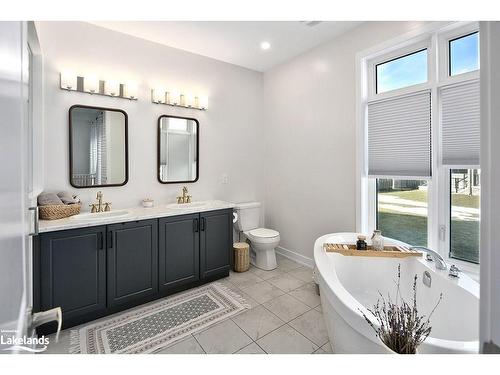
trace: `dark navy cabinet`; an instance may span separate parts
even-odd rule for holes
[[[191,284],[199,280],[199,235],[200,225],[199,214],[192,214],[159,219],[159,271],[160,291],[165,292],[177,290],[182,286]]]
[[[84,228],[42,233],[34,238],[33,268],[34,312],[41,311],[60,306],[63,313],[63,329],[86,322],[195,286],[229,275],[232,249],[232,209],[221,210]],[[50,333],[56,329],[54,325],[42,327],[38,333]]]
[[[157,225],[158,221],[154,219],[134,222],[130,222],[110,225],[107,228],[107,296],[108,306],[112,307],[125,304],[147,298],[156,294],[158,290],[158,266]]]
[[[205,212],[200,214],[200,268],[201,278],[211,278],[215,276],[228,274],[230,269],[231,259],[232,235],[232,210],[222,210],[218,211]]]
[[[106,261],[105,234],[106,226],[94,227],[47,233],[40,236],[39,248],[35,246],[38,251],[36,264],[39,264],[39,270],[35,273],[39,278],[39,295],[40,311],[60,306],[64,314],[64,321],[66,326],[66,319],[70,322],[81,316],[95,316],[106,308]]]

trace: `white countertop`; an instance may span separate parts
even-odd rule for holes
[[[84,221],[76,220],[77,215],[72,217],[55,220],[39,220],[39,233],[49,232],[62,230],[96,226],[133,221],[157,218],[175,216],[200,212],[204,212],[217,210],[234,208],[235,204],[228,202],[216,200],[210,201],[197,201],[192,204],[202,205],[190,207],[189,204],[184,205],[180,204],[163,204],[150,208],[137,207],[117,210],[115,211],[130,211],[126,216],[111,217],[105,219],[99,218],[97,213],[95,221]]]

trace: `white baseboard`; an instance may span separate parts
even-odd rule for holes
[[[302,255],[298,253],[285,248],[281,246],[279,246],[275,248],[276,252],[276,253],[294,261],[310,268],[314,268],[314,260],[311,258]]]

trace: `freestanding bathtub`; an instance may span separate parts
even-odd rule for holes
[[[377,301],[379,292],[395,297],[398,264],[401,264],[401,291],[404,298],[409,302],[411,298],[413,279],[417,274],[417,300],[419,313],[428,315],[437,302],[441,292],[444,297],[431,318],[432,331],[427,339],[418,349],[419,353],[477,353],[479,348],[478,334],[479,316],[479,284],[463,273],[456,279],[448,276],[448,270],[436,270],[433,262],[426,261],[424,257],[391,258],[365,257],[352,257],[334,253],[327,253],[323,248],[323,243],[356,243],[356,233],[335,233],[322,236],[316,240],[314,247],[314,256],[320,290],[323,313],[332,348],[334,353],[387,353],[387,351],[363,317],[361,310],[375,323],[374,317],[367,311],[367,307],[371,308]],[[431,287],[423,285],[422,276],[426,270],[431,274]],[[385,244],[404,244],[398,241],[385,238]]]

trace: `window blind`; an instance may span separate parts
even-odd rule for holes
[[[374,102],[368,103],[368,175],[372,177],[411,177],[426,178],[431,176],[431,95],[429,90]]]
[[[445,165],[470,166],[477,166],[480,162],[480,82],[476,80],[468,83],[444,87],[441,91],[442,145],[442,163]]]

